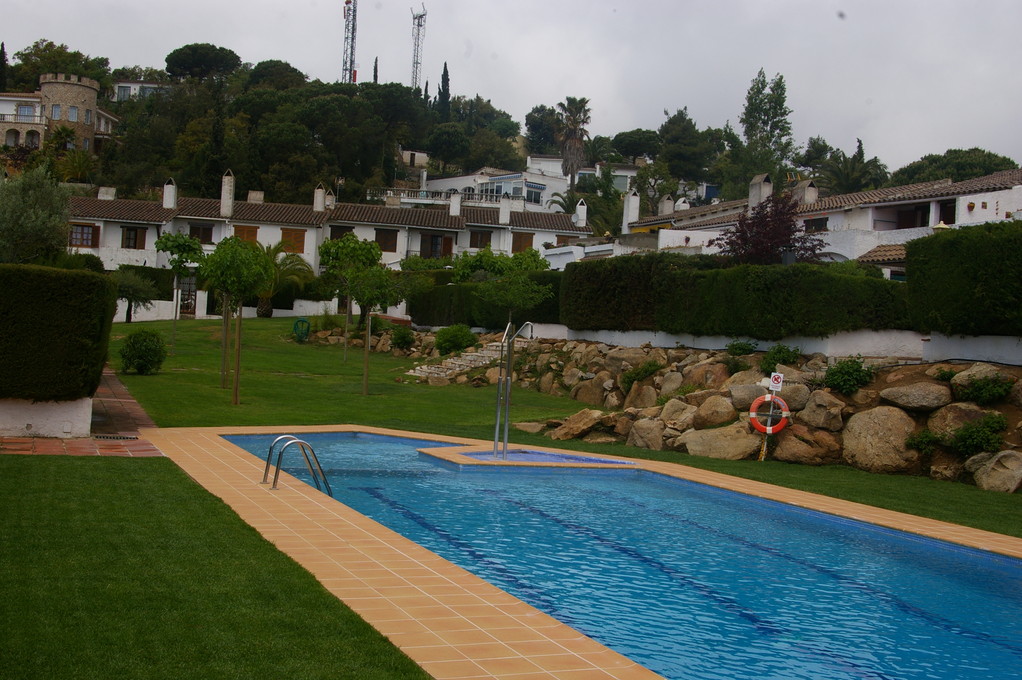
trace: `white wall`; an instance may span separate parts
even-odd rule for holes
[[[0,436],[23,437],[37,437],[78,438],[90,436],[92,413],[92,398],[85,398],[72,401],[54,402],[33,402],[24,400],[0,399]]]

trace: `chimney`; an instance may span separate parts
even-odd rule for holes
[[[423,168],[420,172],[420,190],[426,190],[427,176],[427,170]]]
[[[167,209],[176,210],[177,208],[177,191],[176,184],[173,178],[169,178],[163,188],[163,208]]]
[[[314,212],[325,212],[326,196],[326,192],[324,187],[321,182],[314,191],[313,208]]]
[[[587,205],[583,199],[580,199],[576,205],[575,218],[575,226],[584,228],[587,227]]]
[[[229,218],[233,216],[234,193],[234,175],[229,168],[223,176],[222,181],[220,208],[220,217]]]
[[[462,195],[456,190],[449,193],[450,205],[450,215],[456,217],[461,215],[461,209]]]
[[[799,205],[804,205],[817,202],[819,198],[818,189],[812,180],[803,180],[798,183],[791,192],[793,196]]]
[[[100,200],[112,200],[116,199],[116,187],[100,187],[98,191],[98,196],[96,197]]]
[[[639,217],[640,201],[638,192],[634,188],[624,196],[624,205],[621,229],[621,234],[626,234],[630,233],[629,225],[633,222],[637,221]]]
[[[325,197],[325,207],[328,209],[332,209],[336,204],[336,197],[332,191],[328,190]]]
[[[512,200],[509,194],[504,193],[499,202],[499,211],[498,224],[506,226],[510,224],[510,217]]]
[[[758,174],[751,180],[749,191],[749,210],[768,198],[772,193],[772,184],[768,174]]]
[[[249,190],[247,196],[247,202],[251,203],[260,204],[264,203],[264,192],[255,190]]]
[[[658,205],[658,216],[664,216],[672,214],[674,211],[674,199],[668,195],[662,198]]]

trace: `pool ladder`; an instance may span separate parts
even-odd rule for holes
[[[509,322],[501,339],[501,353],[499,361],[499,376],[497,380],[497,390],[495,428],[493,447],[493,458],[500,458],[502,444],[502,453],[504,461],[508,459],[508,448],[511,398],[511,391],[514,368],[514,348],[515,340],[528,328],[532,338],[533,322],[526,322],[515,332],[513,324]]]
[[[282,463],[285,450],[294,445],[298,445],[317,490],[325,490],[328,495],[332,497],[332,490],[314,450],[309,443],[292,435],[281,435],[270,444],[267,455],[262,484],[267,484],[274,450],[278,443],[283,442],[278,451],[276,466],[271,489],[276,491]]]

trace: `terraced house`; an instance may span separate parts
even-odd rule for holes
[[[352,233],[358,238],[380,244],[383,264],[396,269],[401,259],[412,255],[433,258],[490,248],[496,253],[514,253],[530,248],[565,243],[590,233],[584,219],[568,215],[519,211],[509,197],[494,208],[462,207],[459,193],[453,192],[444,206],[418,207],[335,203],[332,193],[317,187],[310,205],[266,203],[261,192],[249,192],[246,201],[235,200],[234,178],[230,171],[223,177],[220,200],[180,197],[173,179],[164,186],[162,201],[116,199],[113,189],[101,189],[97,198],[72,197],[70,247],[99,256],[109,271],[123,264],[167,267],[168,257],[155,249],[155,240],[164,233],[183,233],[197,237],[209,253],[223,237],[233,236],[267,245],[285,242],[287,251],[299,254],[318,271],[320,243]],[[182,312],[201,315],[205,307],[205,294],[190,285],[182,299]],[[159,309],[156,315],[168,319],[174,310]],[[297,307],[294,313],[310,313]]]
[[[105,142],[110,139],[118,118],[98,107],[99,83],[86,77],[61,73],[41,74],[39,89],[32,93],[0,93],[0,130],[4,146],[23,146],[36,149],[61,130],[61,141],[68,149],[80,149],[98,153]]]

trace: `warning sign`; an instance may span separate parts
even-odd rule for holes
[[[775,372],[771,374],[770,379],[769,390],[774,391],[778,391],[782,390],[783,386],[783,379],[784,377],[782,373]]]

